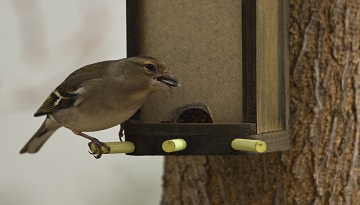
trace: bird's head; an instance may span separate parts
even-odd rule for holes
[[[178,79],[171,73],[170,67],[163,62],[155,58],[146,56],[140,56],[128,58],[129,67],[128,71],[132,78],[136,80],[135,82],[142,85],[147,86],[153,91],[162,90],[173,92],[172,87],[178,87],[179,83]]]

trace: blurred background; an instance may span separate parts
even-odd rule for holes
[[[58,1],[53,0],[1,0],[0,5],[0,56],[0,131],[1,135],[0,162],[0,204],[35,204],[39,205],[46,204],[85,204],[89,205],[102,204],[146,205],[159,204],[161,195],[162,157],[137,157],[122,155],[105,155],[99,160],[94,159],[88,152],[87,140],[74,135],[71,131],[63,128],[59,129],[40,151],[34,155],[25,154],[20,156],[19,151],[42,124],[44,117],[34,118],[33,115],[53,89],[58,85],[73,71],[85,65],[104,60],[117,59],[126,57],[126,23],[125,0],[109,0],[105,1],[87,0]],[[118,141],[118,127],[90,134],[104,141]]]

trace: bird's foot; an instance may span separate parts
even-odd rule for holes
[[[120,142],[123,142],[122,138],[124,135],[124,130],[125,124],[128,124],[141,123],[141,121],[132,119],[128,119],[128,120],[120,124],[120,128],[119,135]]]
[[[94,147],[94,151],[92,152],[89,151],[89,153],[95,157],[97,159],[101,158],[102,154],[106,154],[110,152],[111,148],[109,146],[95,138],[93,138],[88,144],[90,151],[91,149],[91,145],[95,146]],[[107,152],[104,152],[103,146],[105,148]]]
[[[123,142],[122,138],[124,135],[124,123],[123,123],[121,124],[120,125],[120,130],[118,136],[119,134],[119,138],[120,142]]]
[[[106,154],[110,152],[111,148],[109,146],[95,138],[81,132],[74,132],[75,134],[83,137],[91,141],[91,142],[88,143],[89,149],[92,150],[91,147],[92,143],[94,146],[94,151],[92,152],[89,151],[89,153],[93,155],[96,159],[99,159],[104,153],[103,147],[105,147],[107,151]]]

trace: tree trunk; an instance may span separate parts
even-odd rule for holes
[[[360,128],[360,63],[360,1],[352,0],[316,0],[290,0],[290,17],[289,21],[290,41],[290,81],[292,147],[289,151],[257,155],[237,156],[203,156],[165,157],[165,163],[163,205],[231,204],[357,204],[360,200],[359,138]]]

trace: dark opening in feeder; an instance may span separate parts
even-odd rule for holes
[[[145,103],[139,116],[141,123],[125,124],[125,139],[135,144],[135,150],[128,155],[231,155],[280,151],[288,149],[290,145],[289,127],[288,72],[288,0],[253,0],[208,2],[192,1],[183,2],[160,0],[153,1],[139,0],[127,0],[127,16],[128,56],[147,55],[157,57],[172,67],[172,71],[180,80],[182,86],[176,90],[176,94],[156,93]]]

